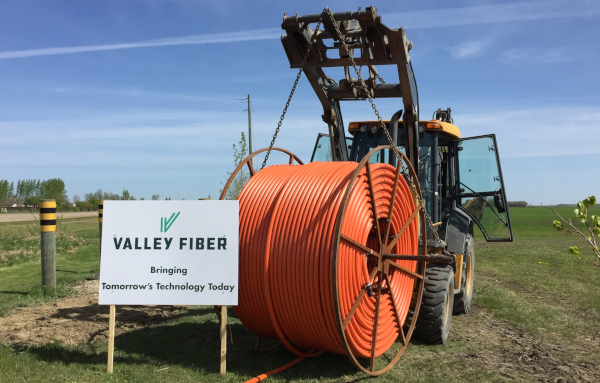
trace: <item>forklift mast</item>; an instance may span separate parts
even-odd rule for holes
[[[384,25],[375,7],[371,6],[362,11],[333,13],[337,29],[327,14],[284,16],[282,26],[286,33],[281,38],[291,68],[302,69],[323,106],[323,120],[328,126],[331,143],[332,157],[333,161],[347,161],[349,157],[346,144],[344,128],[340,106],[340,101],[366,100],[370,95],[372,99],[402,97],[404,114],[403,119],[407,135],[407,155],[416,170],[418,167],[418,140],[419,108],[417,87],[409,54],[413,44],[407,38],[404,28],[394,29]],[[398,72],[398,83],[377,83],[378,73],[376,69],[377,65],[396,65]],[[357,66],[369,68],[369,77],[365,78],[366,90],[353,76],[352,63],[341,41],[346,43]],[[324,73],[324,68],[343,67],[345,75],[338,83]],[[308,26],[322,21],[322,29],[314,31]],[[303,60],[310,47],[310,52],[303,66]],[[339,54],[327,54],[332,50],[337,50]]]

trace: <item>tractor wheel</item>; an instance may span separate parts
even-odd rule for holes
[[[457,293],[454,298],[454,303],[453,314],[456,315],[466,314],[468,312],[471,305],[473,292],[474,270],[475,266],[474,242],[472,234],[467,234],[467,237],[465,245],[465,251],[463,260],[461,286],[460,292]]]
[[[452,267],[448,265],[428,264],[426,269],[423,296],[414,334],[420,339],[426,343],[433,344],[441,344],[445,342],[448,336],[452,315],[452,309],[454,305],[454,273]]]

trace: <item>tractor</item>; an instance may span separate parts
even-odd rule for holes
[[[513,235],[495,134],[464,138],[453,121],[450,108],[435,110],[431,120],[420,120],[418,92],[409,52],[413,47],[403,28],[393,29],[384,25],[374,6],[355,12],[328,13],[300,16],[284,15],[282,28],[286,33],[281,40],[291,67],[304,73],[324,108],[322,118],[328,128],[327,133],[318,134],[311,161],[361,161],[372,149],[385,145],[393,146],[379,152],[368,161],[396,165],[397,149],[407,156],[412,166],[418,173],[418,180],[429,223],[426,233],[422,232],[420,242],[426,241],[428,253],[433,256],[426,264],[423,296],[414,332],[423,342],[434,344],[444,343],[448,336],[452,315],[467,314],[471,305],[475,272],[474,229],[475,224],[488,242],[513,242]],[[342,118],[341,101],[369,101],[377,117],[349,123],[347,131]],[[381,119],[374,100],[382,98],[402,98],[402,108],[387,120]],[[397,66],[398,82],[384,82],[376,68],[382,65]],[[343,68],[344,76],[338,83],[324,72],[332,68]],[[363,77],[362,67],[369,73]],[[310,24],[318,26],[313,31]]]

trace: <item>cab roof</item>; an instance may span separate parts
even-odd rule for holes
[[[419,121],[419,125],[424,127],[426,131],[436,131],[445,133],[455,139],[460,139],[461,137],[460,131],[458,127],[453,124],[436,120],[431,120],[427,121]],[[355,132],[359,131],[361,125],[367,125],[367,127],[371,127],[373,124],[378,125],[378,121],[373,120],[371,121],[365,121],[351,122],[349,125],[349,133],[353,135]],[[389,130],[390,120],[383,120]],[[399,125],[404,121],[399,120]],[[379,125],[377,129],[380,129]]]

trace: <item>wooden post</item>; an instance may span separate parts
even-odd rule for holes
[[[227,332],[226,328],[227,324],[227,306],[221,306],[220,319],[220,327],[221,347],[220,370],[220,374],[225,375],[226,373],[226,364],[227,342]]]
[[[100,248],[100,252],[102,248],[102,235],[103,215],[103,200],[99,200],[98,215],[99,228]]]
[[[55,237],[56,227],[56,201],[52,199],[45,199],[40,201],[40,220],[41,242],[41,257],[42,285],[46,291],[51,291],[55,289],[56,285],[56,261],[55,257],[56,253],[56,241]]]
[[[116,310],[114,305],[110,305],[109,324],[109,333],[108,350],[107,373],[113,373],[114,348],[115,321]]]

